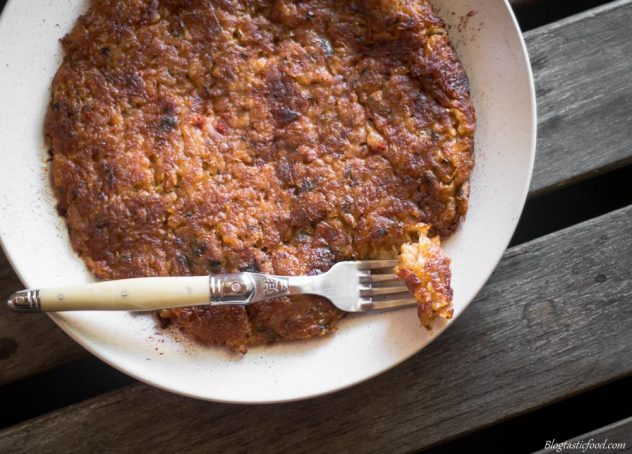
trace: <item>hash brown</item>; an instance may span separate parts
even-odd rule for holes
[[[423,0],[292,1],[274,0],[95,0],[62,42],[66,56],[54,80],[45,130],[52,155],[52,179],[60,213],[66,218],[72,245],[96,276],[103,279],[248,271],[293,275],[324,272],[337,261],[393,256],[409,238],[409,228],[423,222],[430,226],[429,235],[449,236],[466,213],[473,156],[475,119],[467,77],[451,45],[442,21]],[[201,341],[243,351],[250,345],[313,337],[329,333],[343,314],[321,297],[303,296],[279,299],[250,306],[167,310],[161,314]]]

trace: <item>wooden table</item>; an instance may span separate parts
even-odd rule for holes
[[[536,164],[527,207],[514,241],[482,292],[448,332],[407,362],[380,376],[344,392],[297,403],[260,406],[214,404],[176,396],[134,381],[93,359],[43,315],[24,316],[10,313],[0,304],[0,406],[6,426],[0,430],[0,452],[138,452],[237,451],[274,452],[388,452],[482,448],[504,452],[527,452],[544,448],[546,440],[575,439],[626,443],[632,450],[632,411],[630,396],[632,360],[632,149],[632,0],[574,2],[525,0],[513,2],[522,23],[540,26],[525,33],[537,85],[539,130]],[[22,287],[4,257],[0,255],[0,297]],[[559,16],[600,4],[560,20]],[[90,388],[96,369],[99,377]]]

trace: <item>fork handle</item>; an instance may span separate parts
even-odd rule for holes
[[[139,278],[108,281],[79,285],[38,289],[30,289],[17,292],[9,297],[8,304],[11,309],[21,312],[46,312],[88,310],[112,310],[145,311],[161,309],[171,307],[209,303],[209,279],[207,275],[198,277],[161,277]]]
[[[21,290],[11,295],[7,303],[12,310],[20,312],[55,312],[59,311],[98,310],[150,311],[168,308],[207,305],[248,304],[290,294],[304,293],[304,290],[291,286],[289,277],[244,272],[240,273],[206,276],[134,278],[63,287]]]

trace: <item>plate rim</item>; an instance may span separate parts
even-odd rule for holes
[[[330,394],[347,389],[369,380],[398,366],[424,349],[443,333],[448,330],[473,301],[495,271],[511,240],[510,235],[497,257],[493,258],[494,266],[481,278],[480,283],[470,300],[466,302],[463,308],[450,322],[433,334],[425,344],[408,354],[391,363],[387,366],[356,380],[318,392],[306,392],[291,398],[271,399],[223,399],[219,397],[192,393],[179,388],[162,384],[153,380],[149,377],[140,375],[132,371],[123,364],[119,364],[92,346],[85,337],[75,331],[63,317],[53,313],[48,313],[49,318],[70,337],[90,353],[110,366],[141,382],[166,391],[195,399],[221,403],[236,404],[249,404],[260,405],[292,402],[315,398]],[[516,199],[520,201],[520,214],[524,209],[531,182],[536,154],[537,136],[537,102],[533,72],[525,40],[513,10],[508,0],[501,0],[511,20],[514,31],[518,37],[521,50],[520,58],[526,69],[526,74],[529,84],[529,94],[530,124],[531,133],[529,137],[529,165],[525,172],[527,176],[522,192]],[[0,234],[0,246],[7,260],[23,285],[28,286],[24,274],[16,264],[13,258],[8,252],[4,236]],[[19,2],[12,0],[8,0],[0,17],[0,31],[7,16],[7,11]],[[520,216],[512,222],[511,233],[515,232]]]

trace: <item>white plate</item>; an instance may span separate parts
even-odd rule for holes
[[[118,313],[68,313],[51,318],[81,345],[111,365],[151,385],[194,397],[219,401],[253,403],[286,401],[316,396],[356,384],[388,369],[414,355],[446,328],[438,325],[431,333],[421,329],[414,309],[384,314],[346,317],[335,334],[322,339],[255,348],[242,358],[219,348],[203,348],[180,337],[161,334],[152,317]],[[436,0],[434,4],[451,27],[451,36],[469,76],[478,117],[475,170],[473,174],[470,212],[461,229],[444,246],[452,260],[455,318],[460,315],[491,274],[512,236],[527,194],[535,151],[536,113],[533,82],[524,43],[508,4],[502,0]],[[58,40],[70,29],[86,2],[79,0],[11,0],[0,18],[0,235],[6,253],[26,287],[40,287],[91,281],[86,268],[70,247],[64,223],[56,213],[48,179],[42,128],[52,78],[61,59]],[[464,18],[471,10],[477,11],[473,16]]]

